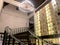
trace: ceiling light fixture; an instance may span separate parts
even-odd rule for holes
[[[34,9],[34,6],[32,2],[28,0],[25,0],[22,2],[21,3],[19,6],[19,10],[20,10],[27,13],[34,11],[35,7]]]

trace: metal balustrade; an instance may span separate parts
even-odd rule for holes
[[[3,40],[4,33],[2,32],[0,32],[0,40]]]
[[[35,44],[31,44],[31,42],[29,40],[30,37],[27,37],[27,41],[26,39],[18,39],[18,38],[14,36],[14,34],[21,33],[25,32],[23,31],[26,30],[25,33],[26,31],[29,32],[28,36],[30,36],[30,35],[36,40],[38,40],[38,45],[40,45],[39,41],[40,42],[41,40],[42,45],[54,45],[54,43],[52,43],[46,40],[42,39],[37,36],[36,35],[34,32],[30,31],[28,27],[24,27],[12,29],[8,27],[5,28],[5,29],[3,41],[2,45],[17,45],[15,44],[20,45],[27,45],[25,44],[32,45],[37,45]],[[13,29],[15,33],[12,32]],[[25,43],[25,41],[27,42],[29,43]],[[21,32],[20,33],[20,31],[21,31]],[[21,35],[22,37],[22,34]],[[25,38],[25,37],[24,36],[24,38]],[[36,42],[35,41],[35,43],[36,43]]]
[[[14,39],[11,39],[11,37],[10,36],[8,36],[9,37],[9,39],[7,39],[9,41],[6,44],[10,45],[10,44],[13,44],[14,45],[14,44],[16,45],[20,43],[17,43],[18,41],[15,41]],[[4,33],[0,32],[0,38],[3,39]],[[43,41],[44,42],[44,44],[50,44],[48,41],[45,41],[45,40]],[[10,43],[10,40],[13,41],[13,43]],[[15,43],[14,43],[15,42]]]
[[[2,45],[16,45],[14,44],[21,45],[25,45],[25,44],[15,37],[14,37],[10,31],[12,29],[8,28],[5,28],[4,37],[3,36],[3,41]]]

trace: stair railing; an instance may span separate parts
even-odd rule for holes
[[[51,43],[45,40],[40,39],[38,36],[37,37],[35,33],[29,30],[29,28],[28,27],[23,27],[18,29],[18,30],[13,31],[15,32],[14,34],[16,34],[18,32],[19,33],[20,31],[24,29],[25,30],[29,32],[34,37],[37,38],[38,40],[42,40],[42,42],[45,42],[47,44],[53,45],[53,43]],[[8,32],[10,36],[11,35],[11,37],[13,37],[13,38],[24,45],[25,44],[15,37],[15,36],[13,36],[13,33],[10,32],[15,29],[11,29],[12,28],[6,27],[6,32]],[[20,29],[22,29],[20,30]],[[24,32],[24,31],[23,31]]]
[[[4,33],[2,32],[0,32],[0,40],[3,40]]]
[[[54,44],[49,42],[45,40],[40,39],[38,36],[37,37],[35,33],[29,30],[28,31],[31,35],[35,37],[39,40],[43,40],[41,41],[44,42],[48,45],[49,44],[53,45]]]
[[[13,35],[11,32],[12,29],[8,27],[5,28],[5,29],[3,41],[2,45],[6,45],[7,44],[8,36],[10,36],[13,40],[13,41],[12,45],[14,45],[14,41],[16,40],[17,41],[19,45],[24,45],[26,44],[22,42],[14,36]],[[9,43],[11,42],[8,41],[8,45],[11,45]]]

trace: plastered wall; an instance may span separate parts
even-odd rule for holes
[[[12,5],[7,5],[7,7],[6,5],[2,11],[1,15],[0,16],[0,32],[3,32],[5,27],[8,26],[12,28],[25,27],[29,27],[29,20],[27,14],[21,12],[17,10],[16,11],[16,7]]]

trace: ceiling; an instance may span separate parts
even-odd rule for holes
[[[36,8],[42,4],[45,0],[31,0],[31,2],[35,5],[35,9]]]
[[[52,0],[28,0],[30,1],[34,4],[35,10],[36,11],[37,11],[46,5],[46,4],[50,2]],[[19,7],[19,3],[20,5],[22,1],[25,1],[23,0],[4,0],[4,2],[11,4],[17,7]]]
[[[32,2],[37,10],[44,6],[52,0],[28,0]],[[23,0],[14,0],[20,2],[25,1]]]
[[[36,8],[44,2],[46,0],[29,0],[35,5],[35,9]],[[21,2],[25,0],[16,0],[14,1],[18,1]]]

